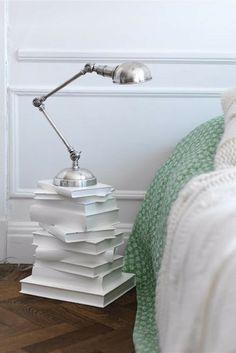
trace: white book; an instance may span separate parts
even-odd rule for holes
[[[38,259],[50,262],[51,261],[59,261],[63,260],[67,261],[72,262],[75,264],[87,266],[89,264],[94,265],[98,265],[105,262],[112,262],[114,258],[114,248],[103,252],[98,254],[94,254],[82,253],[74,251],[68,250],[64,250],[60,248],[58,249],[54,248],[42,247],[37,247],[34,255],[35,259]]]
[[[85,216],[93,215],[98,213],[107,212],[111,211],[115,209],[118,209],[116,199],[113,197],[109,197],[106,201],[102,202],[94,202],[86,201],[88,202],[82,201],[81,203],[77,201],[75,202],[71,199],[67,199],[57,200],[57,202],[54,200],[36,200],[34,204],[38,207],[43,207],[41,208],[47,207],[48,212],[57,212],[58,210],[65,211],[65,212],[70,210],[78,213]]]
[[[65,250],[90,254],[96,255],[105,251],[123,244],[123,233],[118,233],[109,238],[105,239],[93,239],[86,241],[81,241],[74,243],[66,243],[56,238],[48,232],[42,231],[33,232],[33,245],[44,248],[48,248],[56,250]]]
[[[112,284],[121,278],[122,272],[122,267],[116,268],[95,277],[89,277],[76,274],[72,273],[67,273],[57,270],[45,266],[43,267],[34,265],[32,271],[32,277],[36,279],[42,280],[47,279],[56,285],[64,284],[71,288],[75,288],[82,291],[86,290],[87,291],[94,291],[102,293],[105,289],[106,290],[113,285]]]
[[[45,189],[39,188],[34,191],[34,199],[37,200],[51,200],[57,202],[57,201],[66,200],[71,200],[71,198],[70,198],[60,195],[55,191],[50,191]],[[112,198],[112,194],[108,194],[105,196],[98,196],[90,195],[92,196],[74,198],[72,199],[75,204],[76,203],[86,204],[89,203],[102,203]]]
[[[98,183],[95,185],[90,186],[81,188],[75,187],[61,187],[53,185],[53,184],[52,180],[44,180],[38,182],[38,187],[51,191],[55,191],[60,195],[61,195],[72,198],[85,197],[93,195],[98,196],[105,196],[109,194],[115,190],[112,186],[106,184]]]
[[[98,264],[95,264],[79,265],[69,259],[68,260],[54,261],[48,261],[37,259],[35,261],[34,265],[43,267],[46,266],[50,268],[64,272],[72,273],[81,275],[89,277],[95,277],[103,273],[120,267],[123,266],[123,256],[118,255],[114,255],[113,261],[112,262],[102,261]]]
[[[51,200],[58,201],[68,199],[63,196],[58,194],[58,193],[54,191],[50,191],[43,189],[39,188],[35,190],[34,191],[34,199],[45,200]]]
[[[118,223],[118,213],[119,209],[115,209],[107,212],[103,212],[86,216],[85,216],[73,210],[59,209],[55,211],[49,207],[43,207],[39,205],[35,204],[31,206],[30,211],[31,220],[40,223],[45,223],[49,225],[66,226],[70,228],[75,228],[79,231],[90,231],[100,229],[103,227],[106,228],[111,228],[114,224]]]
[[[41,223],[40,222],[40,227],[60,240],[67,243],[71,243],[81,241],[88,241],[98,239],[108,239],[113,238],[116,234],[115,228],[113,227],[106,229],[99,229],[95,231],[79,232],[75,227],[74,229],[66,227],[61,226],[49,225]]]
[[[104,308],[112,302],[127,292],[135,286],[135,279],[133,274],[123,273],[121,277],[118,281],[114,282],[112,286],[108,290],[104,290],[102,293],[85,291],[79,291],[74,288],[68,288],[64,283],[59,286],[53,283],[49,280],[37,280],[31,276],[21,280],[21,293],[42,297],[71,302],[98,307]]]

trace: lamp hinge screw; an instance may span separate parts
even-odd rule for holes
[[[44,97],[37,97],[35,98],[34,98],[32,103],[33,103],[34,106],[39,108],[41,106],[45,99]]]

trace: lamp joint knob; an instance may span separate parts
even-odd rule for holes
[[[37,97],[33,99],[33,102],[32,102],[35,107],[40,108],[40,107],[44,101],[46,99],[43,97]]]
[[[85,65],[82,71],[84,72],[84,74],[88,73],[92,73],[94,70],[94,64],[88,63],[86,64]]]
[[[76,150],[72,150],[71,152],[70,150],[70,157],[72,161],[77,161],[81,158],[80,157],[81,152],[77,152]]]

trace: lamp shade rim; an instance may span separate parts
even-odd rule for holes
[[[145,83],[153,79],[152,78],[150,75],[150,77],[145,79],[146,80],[139,80],[138,82],[132,81],[134,80],[128,81],[128,80],[125,82],[118,82],[113,79],[113,83],[119,85],[127,85],[125,84],[129,85],[143,83]]]

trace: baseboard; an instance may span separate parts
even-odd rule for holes
[[[12,263],[16,263],[20,264],[21,263],[28,264],[33,263],[34,246],[32,245],[33,237],[32,232],[38,230],[39,228],[38,224],[34,222],[9,222],[8,227],[7,250],[7,262]]]
[[[4,218],[2,219],[0,219],[0,261],[3,262],[5,261],[7,254],[7,237],[8,223],[6,219]]]
[[[38,230],[39,228],[38,224],[34,222],[9,222],[8,227],[7,252],[7,262],[11,263],[24,264],[29,264],[33,263],[34,257],[33,258],[35,248],[32,244],[33,238],[32,232]],[[129,234],[132,228],[132,224],[124,223],[116,227],[125,234],[124,239],[124,244],[118,248],[118,253],[123,255],[129,236]]]

